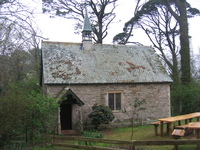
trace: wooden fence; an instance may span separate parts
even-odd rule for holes
[[[53,136],[53,138],[52,142],[53,146],[59,146],[67,148],[88,149],[86,150],[119,150],[119,148],[105,147],[94,146],[90,146],[89,142],[101,143],[105,143],[113,145],[113,144],[120,145],[124,145],[128,146],[130,150],[136,150],[136,147],[139,146],[143,146],[164,145],[173,145],[175,150],[178,150],[178,146],[181,145],[197,145],[197,150],[200,150],[200,139],[190,140],[182,140],[184,139],[176,140],[170,140],[152,141],[129,141],[115,140],[96,138],[88,138],[73,136]],[[85,142],[85,145],[68,144],[67,142],[61,142],[66,140],[75,141],[80,141]],[[122,150],[121,148],[120,150]]]

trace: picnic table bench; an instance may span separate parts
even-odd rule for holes
[[[162,126],[166,123],[168,124],[169,130],[169,135],[171,138],[173,130],[174,126],[173,128],[173,123],[178,121],[179,126],[181,126],[180,123],[181,120],[185,120],[185,124],[187,125],[189,121],[190,121],[194,118],[198,118],[197,119],[198,122],[200,117],[200,112],[195,112],[197,113],[194,113],[183,115],[172,117],[158,119],[159,122],[160,120],[160,132],[161,138],[164,134],[163,129],[164,127]],[[186,125],[185,127],[187,127]]]
[[[176,129],[183,129],[183,130],[187,129],[189,124],[184,124],[186,125],[175,126]]]
[[[160,121],[156,121],[158,122],[152,122],[149,124],[154,125],[154,130],[155,136],[158,136],[158,126],[160,125]],[[165,124],[165,123],[164,122],[164,124]]]
[[[190,124],[189,122],[188,128],[191,129],[195,129],[196,131],[196,138],[199,139],[200,139],[200,122],[191,122]],[[197,147],[198,150],[200,149],[200,144],[198,144]]]
[[[171,135],[175,138],[173,139],[176,139],[184,136],[185,132],[185,130],[181,129],[174,129],[174,130]]]

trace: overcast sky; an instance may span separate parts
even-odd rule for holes
[[[37,19],[37,23],[42,33],[42,35],[50,41],[71,42],[81,42],[82,39],[81,36],[74,33],[74,26],[75,22],[73,20],[69,20],[61,18],[49,18],[48,15],[41,14],[41,5],[37,3],[36,7],[38,11]],[[116,10],[116,13],[117,17],[114,23],[110,25],[110,29],[108,31],[108,35],[103,42],[105,43],[103,44],[112,44],[112,38],[118,33],[122,32],[123,27],[125,22],[129,20],[132,16],[134,9],[134,1],[136,0],[119,0],[120,4],[118,6]],[[200,45],[200,37],[199,39],[200,31],[200,16],[188,20],[190,21],[189,22],[190,35],[192,38],[191,45],[192,50],[193,48],[194,53],[199,53]],[[137,32],[133,31],[135,32],[133,39],[132,37],[132,41],[137,42],[139,42],[145,45],[150,46],[151,44],[146,36],[143,32],[142,30],[137,30]],[[191,5],[193,7],[200,9],[200,0],[188,0],[188,1]],[[118,20],[122,20],[119,23]]]

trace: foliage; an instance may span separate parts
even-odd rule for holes
[[[55,120],[53,120],[53,115],[54,117],[58,107],[58,106],[54,98],[48,98],[44,97],[41,93],[37,93],[33,92],[27,97],[32,100],[32,105],[30,105],[29,109],[27,112],[28,115],[26,119],[27,123],[28,129],[30,132],[30,137],[33,141],[36,136],[40,136],[40,132],[46,132],[44,133],[51,132],[51,131],[52,130],[48,131],[50,128],[51,130],[55,123]]]
[[[188,85],[181,85],[174,87],[173,88],[171,93],[172,105],[172,114],[174,115],[185,114],[189,113],[196,112],[200,111],[200,107],[199,109],[200,103],[200,84],[192,83]]]
[[[39,79],[40,69],[39,70],[40,65],[39,62],[40,58],[39,49],[39,43],[37,38],[37,34],[35,30],[36,25],[32,22],[33,16],[33,11],[29,7],[25,6],[18,0],[1,0],[0,5],[1,10],[0,13],[0,68],[0,119],[0,146],[1,146],[9,142],[9,140],[18,135],[26,132],[26,126],[28,126],[29,134],[33,133],[37,133],[39,136],[39,127],[41,130],[41,124],[45,125],[49,123],[50,126],[50,119],[47,118],[51,115],[51,111],[55,110],[54,106],[55,100],[48,98],[42,96],[42,93],[38,83]],[[37,131],[33,131],[32,125],[37,129]],[[34,119],[31,115],[32,114],[36,115]],[[29,78],[38,78],[33,80]],[[29,50],[34,47],[36,49]],[[41,123],[42,120],[45,123]],[[32,52],[36,52],[35,54]]]
[[[120,33],[115,36],[114,35],[113,42],[116,42],[118,44],[124,44],[127,37],[128,35],[129,37],[128,33],[124,32]]]
[[[10,139],[15,136],[19,133],[22,132],[25,127],[24,119],[26,118],[26,113],[25,115],[24,111],[28,106],[28,102],[24,95],[22,95],[16,91],[10,88],[9,91],[7,88],[0,100],[1,105],[0,106],[0,119],[1,117],[0,124],[0,147],[3,145],[8,143]]]
[[[141,99],[137,98],[135,99],[133,104],[131,104],[134,108],[134,112],[138,112],[139,111],[147,109],[145,108],[140,106],[146,103],[146,100],[145,99],[139,100]]]
[[[93,130],[95,129],[91,130],[85,130],[82,132],[82,136],[88,138],[103,138],[103,134],[101,132],[100,134],[98,130]],[[89,142],[86,144],[92,146],[97,146],[98,145],[99,146],[103,144],[103,143]],[[78,145],[84,145],[87,143],[80,141],[79,140]]]
[[[101,132],[100,134],[98,130],[84,130],[83,133],[82,133],[84,137],[91,138],[103,138],[103,134]]]
[[[140,100],[139,98],[136,98],[133,103],[130,104],[132,112],[131,113],[130,115],[132,118],[134,122],[134,119],[138,120],[139,118],[139,112],[142,111],[146,110],[146,108],[142,105],[146,104],[146,100],[144,99]],[[126,110],[125,111],[126,113]]]
[[[93,126],[94,124],[95,128],[96,129],[98,128],[100,124],[109,124],[109,122],[113,121],[115,117],[112,112],[112,110],[108,107],[104,105],[98,105],[96,104],[92,107],[93,111],[94,112],[92,112],[87,116],[92,119],[91,122]]]
[[[35,77],[35,74],[32,73],[34,65],[37,65],[32,60],[37,58],[30,58],[33,56],[29,50],[33,48],[37,49],[39,53],[39,39],[35,30],[36,26],[33,21],[33,10],[27,6],[24,6],[22,1],[18,0],[1,0],[0,3],[0,60],[0,92],[6,89],[9,84],[24,80],[24,78],[27,78],[30,74]]]
[[[133,43],[139,45],[143,45],[137,42],[130,42],[129,39],[132,35],[133,36],[132,32],[134,28],[135,24],[134,21],[135,23],[134,19],[135,20],[133,16],[133,18],[132,18],[127,22],[126,22],[124,26],[123,31],[122,33],[118,33],[118,34],[114,36],[113,41],[113,43],[115,43],[124,45],[128,43]],[[136,0],[136,4],[135,9],[133,14],[134,14],[135,17],[135,15],[140,8],[141,7],[140,4],[142,0]]]
[[[50,132],[48,127],[55,123],[51,116],[55,116],[55,111],[57,111],[58,105],[54,98],[50,98],[44,97],[39,86],[35,80],[28,80],[30,81],[16,83],[9,86],[1,96],[0,103],[1,103],[0,108],[0,146],[7,144],[11,139],[18,135],[26,133],[26,127],[28,128],[29,140],[37,140],[35,135],[40,135],[41,132]]]
[[[3,149],[0,150],[25,150],[30,149],[28,145],[24,143],[12,143],[14,144],[7,145],[1,148]]]

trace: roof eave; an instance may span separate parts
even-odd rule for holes
[[[110,84],[171,84],[174,82],[172,81],[164,81],[160,82],[114,82],[100,83],[43,83],[46,85],[92,85],[97,84],[95,85],[99,84],[103,85]]]

